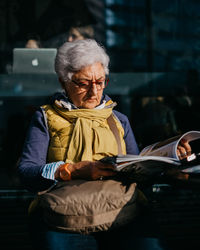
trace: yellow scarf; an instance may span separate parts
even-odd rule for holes
[[[55,123],[51,122],[54,119],[48,119],[48,114],[55,116],[59,116],[62,120],[62,117],[70,126],[63,125],[62,129],[59,129],[56,133],[60,135],[60,141],[62,141],[62,130],[64,129],[70,131],[70,135],[67,140],[66,145],[62,145],[67,149],[65,154],[64,159],[54,159],[57,160],[63,160],[67,162],[77,162],[86,160],[89,161],[93,161],[98,160],[106,156],[112,156],[118,154],[118,146],[115,137],[112,132],[107,122],[107,118],[112,114],[113,104],[110,100],[103,109],[75,109],[69,110],[60,106],[58,102],[53,105],[53,108],[50,113],[48,111],[49,106],[44,106],[47,116],[47,120],[51,121],[50,128],[51,130],[55,131]],[[124,132],[123,128],[119,122],[115,119],[117,127],[119,131],[123,152],[125,155],[126,151],[125,143],[123,139]],[[55,121],[59,122],[60,118]],[[53,148],[56,147],[52,144]]]
[[[118,154],[118,149],[117,144],[112,132],[109,127],[107,123],[107,119],[112,113],[113,106],[115,105],[112,101],[108,101],[104,109],[74,109],[69,111],[63,108],[60,108],[55,102],[54,108],[60,115],[72,123],[74,123],[74,127],[72,135],[69,144],[69,148],[67,154],[66,159],[72,159],[73,162],[77,162],[82,160],[95,160],[100,159],[104,156],[109,155],[114,155]],[[96,155],[95,159],[94,158],[94,153],[97,153],[101,155]],[[109,151],[107,145],[110,145],[110,149]],[[106,151],[104,153],[104,147]]]

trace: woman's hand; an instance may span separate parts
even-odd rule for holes
[[[67,168],[68,170],[71,174],[71,179],[76,179],[95,180],[102,179],[103,177],[107,177],[116,175],[116,173],[114,170],[115,167],[113,165],[109,164],[102,163],[101,161],[97,161],[93,162],[89,161],[82,161],[77,163],[71,164],[69,164]],[[59,179],[60,175],[59,174],[59,169],[62,165],[56,170],[55,177],[57,179]]]
[[[185,159],[183,158],[187,158],[186,157],[191,155],[191,148],[188,142],[189,141],[187,141],[184,139],[182,139],[179,144],[177,148],[177,154],[180,160]]]

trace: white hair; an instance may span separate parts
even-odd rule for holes
[[[55,60],[55,70],[59,78],[64,81],[67,81],[71,79],[72,75],[76,72],[80,70],[84,67],[91,65],[97,62],[100,62],[104,68],[106,74],[110,73],[109,72],[108,66],[109,62],[109,57],[106,53],[103,47],[98,44],[95,40],[91,39],[85,39],[83,40],[79,40],[72,42],[67,42],[65,43],[58,49],[57,54]]]

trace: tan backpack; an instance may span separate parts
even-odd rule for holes
[[[86,234],[94,232],[109,230],[126,224],[132,221],[138,215],[141,208],[146,202],[145,198],[141,191],[138,190],[135,183],[124,184],[120,181],[114,180],[93,181],[75,180],[68,182],[59,182],[50,190],[44,193],[39,194],[37,197],[39,207],[42,208],[44,220],[48,225],[55,229]]]

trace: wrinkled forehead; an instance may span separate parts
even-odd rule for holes
[[[103,66],[100,62],[96,62],[92,64],[84,67],[80,70],[76,72],[72,75],[72,78],[83,78],[94,79],[94,78],[98,79],[104,77],[105,77],[105,71]]]

